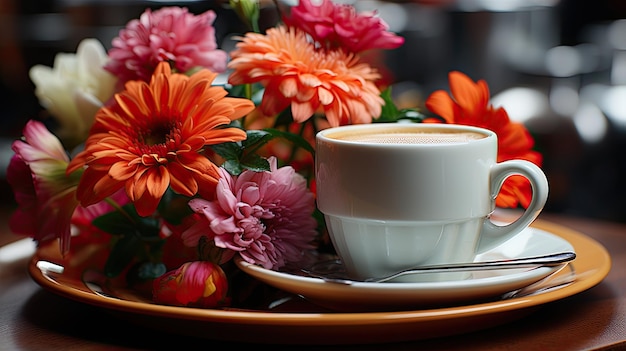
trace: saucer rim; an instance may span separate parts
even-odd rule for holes
[[[496,297],[532,284],[560,271],[567,263],[558,266],[530,269],[498,270],[501,275],[471,279],[435,282],[388,282],[384,283],[356,282],[350,285],[327,282],[320,278],[303,276],[295,274],[267,269],[247,262],[237,257],[234,262],[243,272],[271,286],[293,294],[300,295],[321,306],[342,312],[347,311],[358,311],[362,312],[386,310],[411,309],[419,307],[444,307],[464,302]],[[557,251],[566,250],[577,252],[570,242],[547,230],[531,227],[524,230],[544,240],[551,240],[552,248]],[[532,250],[532,246],[526,245],[524,250]]]

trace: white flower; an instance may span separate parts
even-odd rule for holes
[[[103,69],[108,58],[105,49],[97,39],[85,39],[80,42],[76,54],[64,53],[57,54],[52,68],[38,64],[30,69],[30,77],[36,87],[35,93],[43,107],[59,122],[59,128],[58,133],[60,138],[73,146],[85,140],[92,124],[97,110],[114,95],[117,78]]]

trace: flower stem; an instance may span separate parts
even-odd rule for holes
[[[122,206],[121,206],[114,200],[109,197],[108,197],[103,200],[106,202],[110,205],[116,210],[118,211],[132,222],[135,223],[135,222],[132,216],[125,210],[124,210]]]

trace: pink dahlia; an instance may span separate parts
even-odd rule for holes
[[[194,199],[188,204],[197,213],[203,215],[204,219],[182,234],[186,244],[191,246],[197,245],[201,236],[207,236],[213,239],[216,246],[236,252],[247,262],[260,265],[268,269],[278,269],[289,263],[297,262],[306,257],[307,251],[313,248],[312,242],[316,235],[317,222],[312,216],[315,206],[313,194],[308,190],[305,179],[289,166],[277,168],[276,159],[272,157],[270,161],[271,171],[262,172],[244,171],[238,176],[232,176],[220,167],[221,178],[217,187],[215,200]]]
[[[190,14],[186,8],[174,7],[165,7],[153,12],[149,8],[137,19],[130,21],[125,28],[120,31],[119,36],[113,39],[109,55],[110,61],[105,65],[105,69],[118,77],[121,84],[129,80],[138,80],[149,81],[159,62],[165,61],[170,63],[172,67],[180,72],[186,72],[193,68],[202,67],[218,73],[226,70],[227,53],[217,48],[213,23],[217,15],[210,10],[200,15]]]
[[[375,12],[369,12],[357,13],[353,6],[344,4],[336,4],[329,0],[316,1],[306,0],[300,0],[299,4],[291,8],[291,17],[285,17],[284,21],[288,26],[300,28],[309,34],[314,40],[332,48],[342,48],[350,52],[358,53],[370,49],[394,49],[404,44],[404,38],[388,31],[388,26],[381,18],[377,17]]]

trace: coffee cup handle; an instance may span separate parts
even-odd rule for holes
[[[506,178],[513,175],[520,175],[526,177],[530,182],[532,189],[532,198],[528,207],[521,216],[510,224],[502,225],[498,225],[494,223],[488,218],[484,219],[482,231],[476,252],[478,254],[482,253],[493,248],[510,239],[526,228],[535,220],[542,210],[547,199],[549,189],[546,176],[540,168],[531,162],[523,160],[510,160],[496,164],[491,170],[491,198],[495,206],[495,199],[499,192]]]

